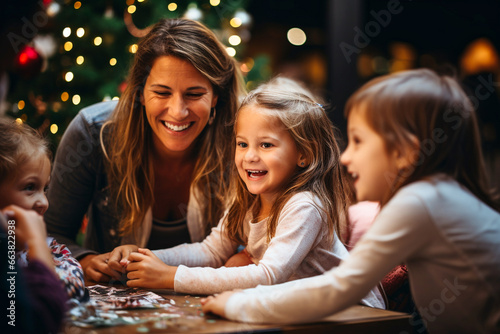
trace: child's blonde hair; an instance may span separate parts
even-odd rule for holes
[[[274,236],[280,212],[288,200],[294,195],[303,191],[309,191],[316,195],[322,203],[322,210],[326,218],[326,223],[332,239],[334,231],[340,237],[341,231],[347,224],[347,208],[353,197],[352,185],[347,181],[345,171],[340,163],[340,152],[336,139],[334,127],[316,97],[311,92],[295,81],[281,77],[277,77],[253,90],[243,101],[239,110],[236,115],[236,122],[240,110],[245,107],[257,106],[267,109],[266,115],[274,117],[282,123],[293,139],[299,152],[305,156],[308,165],[303,168],[299,168],[285,187],[282,195],[278,197],[271,210],[268,222],[268,241]],[[253,206],[255,215],[259,209],[258,197],[250,193],[239,176],[234,165],[233,186],[235,196],[234,201],[230,207],[226,221],[226,226],[230,239],[246,245],[244,238],[244,220],[249,208]],[[233,140],[233,149],[235,144]]]
[[[417,69],[380,77],[368,82],[352,95],[346,104],[345,112],[347,117],[354,109],[361,112],[372,129],[384,139],[387,151],[412,152],[415,158],[409,167],[388,178],[392,185],[391,191],[381,203],[383,205],[403,186],[436,173],[444,173],[452,177],[467,188],[480,199],[496,210],[500,208],[489,188],[481,150],[480,139],[475,112],[469,99],[456,80],[448,76],[440,76],[429,69]]]
[[[6,118],[0,118],[0,183],[3,183],[8,178],[13,178],[17,177],[17,173],[18,167],[27,162],[46,156],[50,161],[51,155],[47,141],[35,130],[27,125],[19,123],[14,120]]]

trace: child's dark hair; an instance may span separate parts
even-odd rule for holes
[[[354,197],[352,185],[348,180],[344,169],[340,163],[340,149],[336,141],[335,130],[322,105],[318,103],[318,99],[306,88],[294,80],[281,77],[276,77],[249,93],[243,101],[239,110],[255,106],[264,109],[265,114],[278,120],[285,127],[297,146],[297,150],[306,157],[307,166],[303,168],[298,168],[296,173],[284,188],[283,193],[278,197],[271,210],[268,222],[268,241],[274,236],[280,212],[288,200],[294,195],[303,191],[309,191],[318,197],[321,202],[321,210],[324,214],[326,226],[329,230],[332,239],[335,231],[340,239],[342,234],[340,230],[347,226],[347,209]],[[243,240],[244,232],[244,221],[247,210],[255,203],[254,210],[258,207],[257,196],[250,193],[235,170],[234,200],[227,215],[226,226],[230,238],[241,243],[247,243]]]
[[[0,117],[0,183],[4,182],[7,178],[15,177],[19,166],[28,161],[45,156],[50,160],[51,156],[47,141],[35,130],[27,125],[8,118]]]
[[[402,152],[413,150],[413,160],[405,170],[400,170],[398,174],[387,178],[392,180],[392,190],[382,202],[384,204],[403,186],[437,173],[443,173],[452,177],[467,188],[480,199],[496,210],[500,211],[500,204],[489,187],[481,149],[479,132],[475,112],[470,100],[454,78],[447,76],[441,76],[428,69],[417,69],[380,77],[370,81],[353,94],[347,102],[345,112],[347,117],[354,109],[362,113],[367,123],[383,138],[388,152],[395,150]]]

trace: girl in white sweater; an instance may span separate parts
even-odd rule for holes
[[[235,150],[234,165],[232,169],[234,196],[224,217],[219,224],[203,242],[178,246],[153,252],[130,245],[117,247],[110,255],[109,266],[115,270],[127,272],[129,287],[161,288],[173,288],[176,292],[207,294],[238,288],[250,288],[260,284],[270,285],[321,274],[337,265],[349,255],[339,238],[341,226],[346,226],[346,211],[351,193],[340,165],[340,155],[332,125],[323,108],[308,90],[290,79],[277,78],[253,91],[245,98],[236,116],[234,146]],[[236,254],[238,245],[244,245],[252,264],[236,267],[223,266],[227,260]],[[384,301],[375,288],[365,299],[366,304],[384,308]]]
[[[440,76],[429,70],[422,69],[398,73],[375,79],[365,85],[352,96],[346,105],[349,144],[341,159],[353,179],[358,200],[381,201],[382,208],[374,223],[352,250],[349,258],[337,267],[322,275],[270,287],[259,287],[239,292],[228,292],[204,300],[204,309],[237,321],[287,323],[312,321],[339,311],[355,303],[392,268],[403,262],[407,265],[412,293],[421,318],[411,320],[416,332],[455,333],[500,333],[500,205],[488,189],[474,110],[468,98],[454,79]]]

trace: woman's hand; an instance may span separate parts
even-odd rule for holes
[[[122,273],[126,273],[125,269],[130,262],[129,255],[133,252],[138,252],[138,246],[134,245],[123,245],[115,248],[110,254],[108,261],[108,264],[112,270],[113,269],[118,272]]]
[[[201,299],[200,301],[202,305],[202,309],[204,313],[210,312],[218,315],[225,318],[225,306],[228,300],[233,294],[237,292],[237,290],[234,291],[226,291],[220,294]]]
[[[122,273],[118,271],[114,270],[108,265],[108,261],[111,253],[107,253],[98,255],[94,254],[90,254],[86,256],[79,260],[85,275],[85,278],[91,280],[95,282],[109,282],[115,280],[122,281]]]
[[[130,263],[126,267],[128,280],[126,284],[130,287],[138,287],[158,289],[174,289],[174,280],[177,267],[169,266],[163,262],[148,249],[139,248],[137,252],[131,253],[129,256]]]
[[[224,265],[226,267],[236,267],[247,266],[253,264],[254,264],[249,253],[247,252],[245,247],[241,252],[240,252],[232,256],[228,259]]]

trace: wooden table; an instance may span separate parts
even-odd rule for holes
[[[295,325],[258,325],[233,322],[208,314],[204,315],[201,311],[200,297],[181,294],[168,290],[152,290],[167,299],[175,300],[175,305],[185,312],[188,316],[177,318],[163,318],[158,314],[166,311],[159,309],[130,310],[126,313],[130,315],[151,316],[156,319],[140,324],[128,325],[89,329],[74,326],[68,323],[64,327],[64,333],[78,334],[89,333],[97,334],[166,333],[279,333],[283,332],[292,333],[394,333],[402,334],[412,333],[409,314],[377,309],[357,305],[314,323]]]

